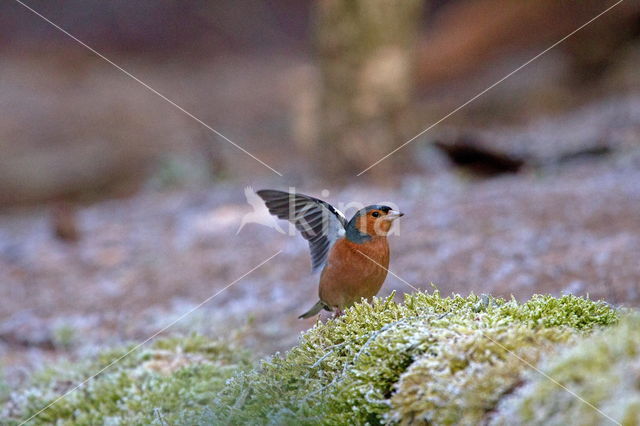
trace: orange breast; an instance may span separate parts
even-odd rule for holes
[[[353,243],[345,238],[337,240],[329,254],[327,263],[321,275],[319,290],[320,299],[328,305],[342,309],[350,306],[362,298],[369,299],[377,294],[386,278],[389,261],[389,249],[386,237],[374,237],[369,241],[362,244]]]

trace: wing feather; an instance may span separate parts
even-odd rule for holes
[[[312,266],[312,271],[316,271],[325,265],[328,253],[331,247],[344,231],[347,223],[345,216],[327,202],[303,194],[272,190],[261,190],[256,193],[263,199],[270,213],[279,218],[290,221],[308,242],[311,254]]]

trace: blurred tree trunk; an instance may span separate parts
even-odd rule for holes
[[[354,176],[387,154],[413,135],[402,130],[407,128],[409,104],[414,87],[414,68],[417,51],[416,46],[424,0],[321,0],[316,3],[315,16],[315,33],[321,79],[316,146],[320,173],[335,180],[346,179]],[[393,168],[402,168],[408,151],[402,150],[370,170],[371,175],[384,176]]]

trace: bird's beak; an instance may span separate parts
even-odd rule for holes
[[[392,221],[401,217],[405,214],[403,213],[398,211],[392,210],[390,210],[385,217],[386,220],[388,220]]]

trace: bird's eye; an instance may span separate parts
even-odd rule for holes
[[[372,216],[375,217],[379,217],[380,215],[380,213],[376,211],[372,213]]]

